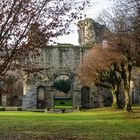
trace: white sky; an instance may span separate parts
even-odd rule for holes
[[[96,18],[103,9],[109,9],[112,5],[113,1],[112,3],[112,0],[91,0],[90,4],[91,6],[84,11],[84,14],[86,14],[86,17],[89,18],[96,19]],[[70,28],[73,30],[70,35],[59,37],[55,40],[56,42],[61,43],[67,43],[75,45],[79,45],[78,40],[78,35],[76,23],[75,24],[73,23]]]

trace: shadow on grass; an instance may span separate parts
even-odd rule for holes
[[[36,136],[38,135],[34,136],[26,136],[28,135],[25,136],[21,134],[18,134],[14,135],[16,134],[11,134],[6,136],[2,136],[1,135],[0,140],[88,140],[88,138],[79,136],[72,136],[61,134],[53,134],[50,136]]]

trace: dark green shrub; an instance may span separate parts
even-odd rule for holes
[[[64,112],[67,110],[63,109],[61,111],[62,113],[66,113]]]
[[[22,109],[23,108],[19,107],[18,106],[17,111],[22,111]]]
[[[0,111],[5,111],[5,107],[0,107]]]

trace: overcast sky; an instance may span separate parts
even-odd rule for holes
[[[87,15],[87,18],[97,19],[96,18],[103,9],[108,9],[109,11],[109,7],[110,8],[112,4],[112,0],[91,0],[91,1],[90,5],[92,5],[83,12]],[[75,45],[79,45],[78,40],[78,36],[76,23],[75,23],[71,25],[72,30],[73,30],[70,35],[66,36],[63,36],[56,39],[55,41],[59,43],[69,43]]]

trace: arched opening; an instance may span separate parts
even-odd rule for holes
[[[19,106],[20,105],[20,101],[18,95],[12,95],[10,99],[9,98],[10,104],[10,106]]]
[[[37,89],[37,108],[44,109],[46,104],[45,99],[45,88],[43,86],[39,86]]]
[[[53,104],[54,102],[54,108],[72,108],[72,104],[73,104],[71,96],[69,91],[71,90],[71,80],[69,76],[67,75],[60,75],[56,77],[54,81],[54,87],[56,90],[54,94],[54,99]]]
[[[110,97],[111,96],[104,98],[104,106],[107,107],[111,106],[113,101],[112,100],[112,96]]]
[[[84,108],[90,108],[90,88],[86,86],[84,87],[82,87],[81,94],[81,107]]]
[[[56,78],[54,81],[54,85],[55,89],[56,89],[66,94],[70,91],[71,87],[71,80],[69,76],[65,75],[61,75],[57,77]]]

